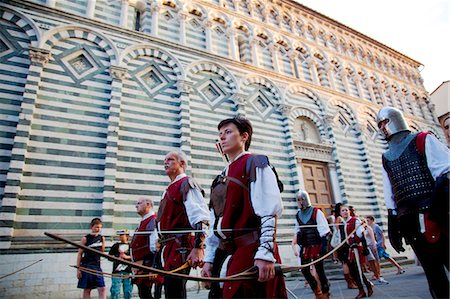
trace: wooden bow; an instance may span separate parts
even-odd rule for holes
[[[183,279],[196,281],[215,282],[233,281],[252,280],[257,280],[257,270],[253,267],[243,272],[229,276],[220,278],[216,277],[203,277],[193,276],[185,274],[171,272],[155,268],[142,265],[116,257],[100,251],[72,241],[58,235],[46,232],[44,232],[45,235],[51,238],[71,245],[78,248],[97,254],[102,257],[104,257],[112,261],[117,261],[121,263],[138,269],[147,271],[161,275],[170,277]]]

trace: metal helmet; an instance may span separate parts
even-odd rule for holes
[[[297,200],[299,204],[301,209],[303,209],[307,208],[311,206],[311,201],[309,197],[309,195],[306,191],[302,190],[300,190],[297,194]]]
[[[385,127],[385,131],[380,130],[383,136],[384,134],[385,139],[388,140],[392,137],[391,136],[399,132],[406,131],[410,131],[409,127],[404,118],[402,113],[399,109],[391,107],[384,107],[378,112],[377,117],[377,125],[381,130],[380,123],[387,120]]]

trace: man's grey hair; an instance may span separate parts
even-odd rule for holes
[[[187,156],[184,152],[180,150],[175,150],[177,151],[172,151],[167,154],[173,154],[175,155],[177,159],[180,163],[184,161],[185,162],[183,168],[185,171],[186,169],[188,164],[188,160]]]
[[[149,203],[152,208],[154,207],[154,204],[152,199],[148,198],[140,198],[139,200],[145,203]]]

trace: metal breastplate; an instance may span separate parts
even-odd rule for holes
[[[304,246],[318,245],[321,244],[321,240],[317,227],[303,227],[304,225],[308,226],[312,225],[316,225],[317,223],[312,215],[306,223],[302,222],[298,216],[297,214],[297,219],[300,227],[300,231],[297,236],[298,240],[298,244]]]
[[[425,155],[420,154],[416,146],[416,138],[413,138],[405,149],[397,159],[390,160],[383,155],[383,165],[389,177],[392,186],[392,190],[397,207],[398,215],[400,216],[416,212],[421,209],[427,208],[430,204],[434,185],[434,180],[427,166]]]

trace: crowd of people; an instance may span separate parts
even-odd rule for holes
[[[228,162],[225,168],[212,182],[209,205],[205,201],[204,192],[194,179],[185,173],[188,163],[186,155],[180,151],[169,152],[164,159],[164,170],[170,181],[155,213],[151,198],[140,198],[136,203],[136,210],[142,220],[130,239],[127,231],[118,232],[120,241],[111,247],[109,254],[123,260],[176,273],[188,274],[192,268],[201,268],[201,277],[232,277],[251,269],[255,270],[255,278],[250,280],[228,280],[204,283],[209,290],[209,298],[287,298],[287,291],[282,271],[277,271],[276,264],[282,264],[276,239],[277,219],[281,217],[283,208],[281,194],[283,187],[274,168],[266,155],[256,155],[249,152],[253,131],[250,121],[242,116],[222,120],[218,126],[220,150]],[[383,157],[384,193],[389,214],[388,233],[391,245],[398,252],[402,252],[402,237],[411,245],[424,269],[433,298],[448,298],[448,179],[450,155],[449,150],[432,136],[426,133],[412,134],[399,110],[387,106],[378,113],[378,125],[390,147]],[[292,242],[294,253],[299,258],[301,271],[312,290],[316,298],[330,298],[330,284],[324,271],[323,260],[328,256],[341,263],[347,287],[359,290],[355,298],[371,297],[374,290],[372,280],[384,284],[389,283],[381,276],[380,259],[385,258],[396,266],[400,275],[405,271],[386,251],[384,233],[373,216],[359,217],[353,207],[341,203],[337,203],[328,221],[322,210],[313,206],[307,192],[300,189],[297,195],[298,210],[296,214],[295,233]],[[131,298],[132,284],[137,285],[139,298],[160,298],[164,287],[165,298],[186,298],[186,280],[171,275],[162,277],[141,269],[134,269],[115,260],[112,273],[111,298],[120,298],[121,287],[125,298]],[[83,289],[83,298],[90,298],[91,289],[98,289],[99,298],[106,298],[105,285],[100,264],[100,256],[80,248],[77,258],[78,287]],[[81,244],[104,251],[105,239],[100,233],[102,224],[100,219],[96,218],[91,221],[91,233],[82,238]],[[373,273],[372,279],[366,279],[366,263]]]

